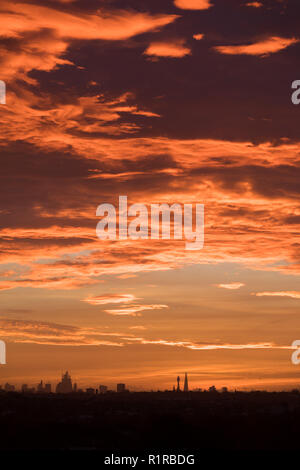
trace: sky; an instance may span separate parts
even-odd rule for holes
[[[104,384],[114,389],[117,382],[125,382],[131,390],[171,389],[179,376],[188,371],[190,388],[223,387],[243,389],[287,389],[299,386],[300,368],[291,363],[291,343],[299,338],[300,276],[299,204],[300,178],[299,108],[291,102],[291,83],[299,78],[300,32],[298,22],[300,7],[298,0],[122,0],[84,0],[1,1],[0,78],[7,86],[6,104],[0,104],[0,234],[0,337],[7,345],[7,365],[0,365],[0,383],[36,385],[40,380],[57,383],[66,369],[81,387]],[[202,251],[186,251],[184,240],[98,240],[96,209],[102,203],[118,204],[118,195],[127,195],[129,203],[205,204],[205,243]]]

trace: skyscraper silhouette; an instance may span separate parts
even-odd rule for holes
[[[184,392],[188,392],[189,391],[188,386],[188,380],[187,373],[185,373],[184,389]]]
[[[56,391],[58,393],[72,393],[73,390],[72,385],[72,381],[68,371],[66,373],[62,375],[62,379],[60,383],[57,384]]]
[[[44,392],[44,390],[43,381],[41,380],[42,381],[38,384],[37,388],[37,392],[40,393]]]
[[[178,375],[177,380],[177,392],[180,392],[180,378]]]
[[[126,387],[125,384],[121,383],[120,383],[118,384],[117,385],[117,391],[118,393],[122,393],[126,391]]]

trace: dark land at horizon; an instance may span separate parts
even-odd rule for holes
[[[290,392],[190,392],[186,393],[162,392],[111,393],[94,395],[84,394],[25,394],[14,392],[0,392],[0,450],[77,450],[116,451],[156,449],[176,449],[180,452],[191,449],[228,451],[259,450],[300,450],[298,434],[300,418],[300,392],[295,390]]]

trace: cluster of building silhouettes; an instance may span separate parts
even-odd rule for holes
[[[80,393],[99,394],[104,394],[110,391],[106,385],[100,385],[99,388],[87,388],[84,390],[77,387],[77,383],[73,383],[70,375],[67,370],[62,376],[61,381],[57,384],[56,389],[56,393],[68,394],[69,393]],[[47,394],[52,393],[52,387],[50,383],[46,383],[44,384],[42,380],[35,389],[35,387],[30,388],[26,383],[21,386],[21,391],[24,393],[45,393]],[[119,393],[128,393],[129,391],[124,383],[118,383],[115,390]],[[6,383],[3,388],[0,385],[0,390],[3,390],[7,392],[15,391],[16,390],[15,386],[8,383]],[[187,373],[185,373],[183,392],[189,392]],[[181,392],[180,382],[180,378],[178,375],[177,380],[177,386],[172,387],[174,392]]]
[[[56,393],[70,393],[83,392],[84,390],[78,388],[76,383],[72,384],[72,380],[67,370],[67,372],[66,373],[62,375],[62,381],[57,384],[56,389]],[[87,388],[84,392],[92,394],[97,393],[103,393],[101,394],[108,392],[108,387],[104,385],[99,385],[99,389],[95,388]],[[118,384],[117,385],[117,392],[119,393],[123,393],[128,392],[124,383],[120,383]]]

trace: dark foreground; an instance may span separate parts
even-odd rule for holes
[[[300,419],[300,395],[297,391],[284,393],[250,392],[223,393],[209,392],[172,393],[168,392],[93,395],[82,394],[62,395],[26,395],[19,393],[0,393],[0,450],[78,450],[92,450],[119,453],[126,451],[165,450],[184,452],[189,450],[208,451],[263,451],[300,450],[300,442],[298,434]]]

